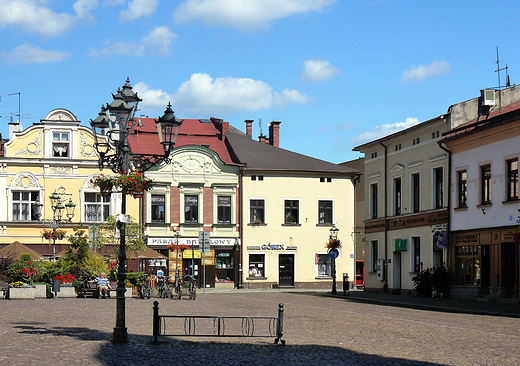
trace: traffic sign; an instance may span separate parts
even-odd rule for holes
[[[339,251],[337,249],[333,248],[334,249],[330,249],[328,254],[331,259],[335,259],[339,257]]]

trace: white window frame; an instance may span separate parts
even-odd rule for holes
[[[219,224],[223,225],[236,224],[236,187],[213,187],[213,224]],[[218,196],[227,196],[231,197],[231,215],[229,223],[222,223],[218,221]],[[200,201],[199,203],[199,209],[200,207]]]
[[[180,223],[182,224],[203,225],[203,187],[181,187],[180,192]],[[198,214],[197,223],[185,223],[185,196],[198,196]]]
[[[254,223],[251,216],[251,201],[254,200],[260,200],[264,201],[264,215],[263,222],[260,224],[267,224],[267,199],[264,197],[249,197],[248,200],[248,224],[254,224]]]
[[[320,198],[318,199],[317,200],[317,224],[320,225],[333,225],[335,221],[335,211],[334,213],[335,204],[334,199],[330,198]],[[319,218],[320,210],[320,202],[322,202],[323,201],[329,201],[332,203],[331,212],[331,222],[329,223],[320,223],[320,216]]]
[[[373,182],[369,184],[369,219],[377,219],[379,216],[379,186],[378,182]],[[375,204],[376,204],[377,208],[377,212],[374,212],[374,206],[373,187],[374,185],[377,186],[377,196]]]
[[[253,279],[254,278],[264,279],[267,278],[266,275],[266,257],[265,253],[255,252],[249,252],[247,256],[247,278]],[[262,261],[263,269],[263,276],[251,276],[250,273],[250,256],[253,255],[263,256],[263,263]]]
[[[409,202],[410,202],[409,206],[411,214],[412,213],[417,213],[421,212],[421,194],[422,192],[421,187],[421,183],[422,179],[420,171],[415,171],[410,173],[410,186],[409,184],[410,189]],[[414,182],[414,176],[418,176],[419,181],[418,190],[419,188],[418,195],[418,207],[419,208],[415,209],[415,198],[414,191],[415,187]],[[401,190],[402,192],[403,188],[401,185]],[[402,206],[401,208],[401,212],[403,211]],[[401,201],[401,207],[403,204]],[[402,193],[401,196],[402,198]]]
[[[50,153],[51,157],[56,158],[70,158],[72,157],[71,144],[71,135],[72,135],[71,131],[61,130],[51,130],[51,151]],[[54,153],[54,148],[55,144],[58,144],[67,145],[67,154],[64,156],[55,156]],[[59,134],[59,141],[54,140],[54,138],[55,134]],[[63,135],[67,135],[67,141],[62,141],[62,139]]]
[[[401,175],[399,176],[392,177],[392,196],[391,200],[392,204],[392,215],[394,216],[403,215],[403,176]],[[401,190],[400,199],[401,197],[400,208],[400,212],[398,215],[396,208],[397,208],[396,195],[396,187],[395,183],[397,179],[400,179],[401,183],[400,192]]]
[[[103,216],[103,207],[108,206],[108,216],[113,215],[113,208],[114,206],[112,197],[109,198],[108,202],[103,202],[103,197],[98,190],[82,190],[81,193],[81,216],[85,223],[98,223],[105,222],[105,220],[88,220],[87,215],[87,205],[93,205],[101,207],[101,216]],[[101,196],[101,202],[86,202],[86,194],[94,194]]]
[[[434,209],[441,209],[445,207],[446,191],[445,187],[446,177],[446,170],[443,164],[431,167],[431,172],[431,208]],[[439,168],[442,172],[442,186],[441,188],[442,192],[441,207],[437,208],[437,181],[436,172]]]
[[[318,263],[315,264],[316,270],[316,278],[330,278],[332,275],[332,261],[330,257],[327,252],[318,252],[317,251],[316,256],[318,256]],[[325,256],[326,258],[325,264],[326,266],[326,274],[320,274],[320,265],[319,256]]]
[[[285,225],[291,225],[290,223],[286,223],[285,216],[285,202],[288,201],[298,201],[298,219],[296,223],[292,224],[293,225],[300,225],[301,223],[302,209],[301,202],[301,198],[297,198],[285,197],[282,200],[283,209],[282,212],[282,223]]]

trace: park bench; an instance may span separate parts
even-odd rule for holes
[[[88,281],[84,281],[81,286],[78,290],[77,292],[79,297],[81,297],[86,298],[87,296],[97,298],[99,298],[99,291],[98,291],[96,283]],[[115,289],[117,287],[117,283],[110,283],[110,286]],[[113,291],[115,296],[115,290],[109,290],[108,294],[109,299],[111,296],[111,294]]]
[[[7,296],[9,290],[7,282],[1,282],[0,285],[0,292],[3,292],[3,298],[5,299]]]

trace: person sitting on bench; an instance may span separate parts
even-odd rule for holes
[[[99,293],[100,298],[106,299],[109,290],[113,290],[109,282],[109,280],[106,276],[105,272],[101,272],[100,277],[98,277],[93,281],[96,283]]]

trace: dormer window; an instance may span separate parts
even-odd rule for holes
[[[70,143],[69,136],[69,132],[53,132],[52,156],[57,157],[69,157]]]

